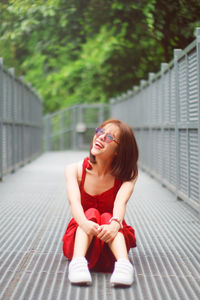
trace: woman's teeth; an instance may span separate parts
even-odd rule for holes
[[[102,149],[103,147],[103,145],[98,142],[96,142],[95,145],[96,146]]]

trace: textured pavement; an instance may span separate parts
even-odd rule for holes
[[[93,285],[89,287],[82,287],[72,286],[67,280],[68,262],[62,253],[62,238],[68,222],[71,218],[66,196],[64,172],[65,166],[69,163],[80,160],[86,156],[88,152],[76,152],[68,151],[45,153],[34,161],[12,174],[7,175],[0,184],[0,300],[84,300],[112,300],[116,299],[151,300],[177,300],[200,300],[200,223],[198,214],[183,202],[177,200],[173,194],[145,173],[140,171],[133,195],[129,201],[125,220],[136,229],[137,248],[130,250],[130,258],[135,262],[136,270],[136,281],[130,288],[112,288],[109,282],[110,274],[92,273]]]

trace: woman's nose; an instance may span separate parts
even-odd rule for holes
[[[106,133],[104,133],[99,136],[100,140],[104,141],[105,139],[105,137]]]

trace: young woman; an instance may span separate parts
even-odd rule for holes
[[[134,280],[134,266],[129,260],[128,253],[129,249],[136,246],[136,242],[134,229],[126,224],[124,217],[126,209],[126,205],[132,193],[138,174],[137,164],[138,156],[138,149],[131,127],[119,120],[111,119],[106,121],[97,128],[90,147],[90,157],[85,158],[83,162],[75,163],[67,166],[66,171],[67,194],[73,218],[68,225],[67,229],[63,238],[63,251],[65,256],[70,260],[68,277],[71,283],[76,284],[90,284],[92,280],[91,275],[89,270],[99,272],[113,272],[110,281],[112,285],[131,285]]]

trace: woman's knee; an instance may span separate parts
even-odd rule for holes
[[[101,216],[101,224],[109,224],[110,219],[112,218],[112,214],[107,212],[105,214],[104,212]]]
[[[89,208],[89,209],[85,211],[85,215],[87,218],[87,219],[95,222],[99,224],[100,224],[101,220],[101,216],[99,211],[95,208]]]

